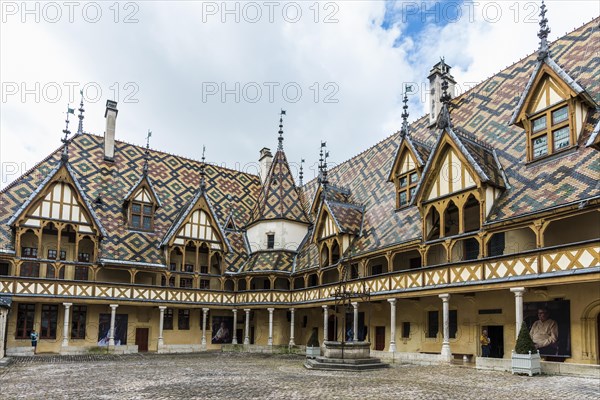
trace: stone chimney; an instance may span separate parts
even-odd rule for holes
[[[450,73],[450,66],[440,61],[432,68],[428,77],[430,86],[430,105],[429,122],[430,126],[435,124],[442,105],[440,98],[442,95],[441,83],[442,83],[443,74],[446,73],[446,77],[448,84],[448,93],[454,98],[454,91],[456,82]],[[444,65],[444,71],[442,71],[442,65]]]
[[[117,102],[111,100],[107,100],[106,105],[105,117],[106,119],[106,128],[104,134],[104,159],[107,161],[113,161],[114,157],[116,120],[118,112],[117,107]]]
[[[272,161],[273,157],[271,153],[270,149],[265,147],[266,148],[261,149],[260,152],[259,162],[260,168],[260,172],[261,182],[264,183],[267,175],[271,166]]]

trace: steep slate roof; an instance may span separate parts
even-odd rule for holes
[[[260,251],[253,253],[245,264],[241,266],[239,272],[265,272],[270,271],[291,273],[293,269],[295,254],[297,253],[292,251],[278,250],[276,251],[266,250],[264,251]]]
[[[262,188],[255,207],[252,214],[252,223],[260,220],[269,219],[285,219],[309,224],[308,218],[302,206],[298,192],[284,152],[281,148],[276,153]]]
[[[233,231],[229,230],[225,230],[225,236],[230,246],[230,251],[226,254],[224,259],[226,272],[233,273],[237,272],[242,264],[243,265],[247,260],[250,252],[246,240],[245,234],[242,232]]]
[[[101,243],[100,257],[104,262],[131,265],[164,265],[164,259],[158,245],[184,207],[196,193],[199,187],[200,162],[150,149],[149,174],[162,205],[155,213],[154,232],[140,232],[128,230],[124,224],[122,206],[125,195],[138,180],[144,161],[145,148],[117,141],[114,162],[105,162],[103,158],[103,137],[88,134],[74,136],[69,147],[69,164],[77,173],[82,192],[90,199],[101,195],[104,205],[92,204],[93,209],[107,234]],[[207,194],[219,222],[224,222],[228,210],[233,210],[236,220],[245,224],[250,220],[251,211],[255,206],[260,186],[260,177],[211,165],[206,165]],[[7,223],[10,218],[45,179],[60,160],[60,148],[0,193],[0,248],[12,250],[14,241],[12,231]],[[228,259],[235,255],[227,254]]]
[[[324,202],[329,210],[341,234],[342,233],[357,235],[361,233],[362,227],[362,223],[364,207],[348,203],[343,203],[332,200],[325,199]]]

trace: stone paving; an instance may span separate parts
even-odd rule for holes
[[[436,366],[394,365],[389,369],[357,373],[306,370],[303,366],[304,357],[285,355],[269,355],[234,353],[201,353],[181,355],[140,355],[118,356],[99,355],[62,357],[54,356],[16,357],[8,368],[0,368],[0,399],[210,399],[478,399],[561,399],[600,399],[600,381],[596,379],[553,376],[514,376],[508,373],[477,370],[458,366]]]

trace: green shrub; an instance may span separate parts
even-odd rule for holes
[[[534,343],[531,338],[525,322],[523,322],[516,342],[515,351],[518,354],[524,354],[535,353],[537,349],[535,347]]]

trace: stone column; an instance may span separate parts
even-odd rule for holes
[[[110,328],[109,333],[109,346],[114,346],[115,344],[114,338],[115,328],[116,310],[119,306],[116,304],[112,304],[110,305],[111,311]]]
[[[323,330],[324,334],[323,339],[323,343],[328,340],[328,308],[327,304],[322,306],[323,310],[323,321],[324,325]]]
[[[290,335],[289,346],[295,346],[294,329],[295,331],[295,311],[294,307],[289,309],[291,315],[290,316]]]
[[[358,340],[358,303],[356,302],[352,302],[353,310],[353,342],[357,342]]]
[[[392,353],[396,351],[396,345],[395,341],[396,331],[396,299],[389,299],[387,300],[390,304],[390,339],[389,352],[391,352]]]
[[[8,314],[8,310],[3,308],[0,308],[0,358],[1,360],[4,356],[4,347],[6,331],[6,326]]]
[[[232,344],[238,344],[236,329],[237,325],[237,309],[232,309],[233,315],[233,325],[232,340]]]
[[[244,309],[245,315],[245,330],[244,341],[244,345],[249,345],[250,343],[249,337],[250,325],[250,309]]]
[[[445,357],[449,360],[452,356],[449,339],[449,302],[450,294],[440,294],[438,298],[441,298],[443,302],[443,342],[441,351],[441,355]]]
[[[69,331],[70,333],[69,326],[69,315],[70,308],[72,305],[72,303],[63,303],[64,308],[65,307],[64,311],[63,332],[63,336],[62,347],[67,347],[69,344],[69,337],[70,339]],[[4,345],[2,344],[0,343],[0,345]]]
[[[518,338],[521,327],[523,320],[523,295],[526,290],[524,287],[517,287],[513,288],[510,288],[510,291],[514,293],[515,299],[515,310],[516,328],[515,337]]]
[[[268,337],[268,341],[267,345],[270,346],[274,345],[273,344],[273,316],[274,308],[268,308],[269,316],[269,326]]]
[[[159,315],[160,313],[159,320],[159,326],[158,345],[159,347],[164,346],[163,329],[164,331],[164,315],[165,309],[168,307],[164,306],[159,306]]]
[[[203,313],[202,322],[202,335],[201,348],[202,350],[206,350],[207,343],[206,336],[206,329],[207,319],[209,308],[202,308]]]

